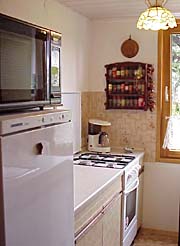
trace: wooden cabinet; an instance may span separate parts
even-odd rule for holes
[[[80,232],[75,241],[75,245],[78,246],[119,246],[120,244],[120,231],[121,209],[121,195],[119,194],[113,198],[93,220]]]
[[[106,90],[105,88],[106,94],[106,104],[105,102],[106,109],[134,109],[145,110],[149,109],[152,111],[154,107],[154,97],[153,93],[154,89],[153,78],[153,72],[154,70],[151,64],[136,62],[123,62],[121,63],[116,63],[105,65],[106,71]]]
[[[103,246],[103,219],[102,221],[103,214],[101,213],[81,232],[75,241],[75,245],[78,246]]]
[[[103,226],[103,246],[120,246],[120,232],[121,208],[121,196],[118,196],[117,199],[112,202],[108,207],[104,209]]]
[[[142,171],[139,176],[139,180],[138,195],[138,204],[137,219],[137,228],[139,229],[142,225],[143,208],[143,194],[144,178],[144,171],[142,167]]]

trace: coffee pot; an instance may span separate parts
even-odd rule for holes
[[[110,152],[110,142],[109,137],[107,133],[101,130],[102,127],[106,127],[111,125],[111,123],[107,121],[97,120],[99,119],[90,119],[88,123],[88,150],[91,151],[106,153],[106,152]]]
[[[110,145],[109,135],[105,132],[101,132],[99,136],[99,145],[102,147],[109,147]]]

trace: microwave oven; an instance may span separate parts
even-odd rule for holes
[[[3,14],[0,14],[0,112],[18,109],[23,109],[35,107],[39,107],[41,109],[48,104],[61,104],[61,72],[60,74],[61,66],[61,33],[56,32],[7,16]]]

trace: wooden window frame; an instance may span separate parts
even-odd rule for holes
[[[162,30],[158,32],[158,70],[157,101],[157,155],[156,157],[157,161],[165,162],[180,163],[180,151],[172,151],[165,149],[165,151],[162,147],[165,134],[168,120],[166,118],[170,116],[171,94],[171,87],[170,80],[171,82],[170,73],[170,35],[174,33],[179,33],[180,35],[180,20],[176,20],[178,25],[176,28],[165,30],[167,31],[162,31]],[[165,102],[165,87],[168,86],[169,92],[169,102]]]

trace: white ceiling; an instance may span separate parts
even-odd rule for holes
[[[146,3],[145,5],[145,0],[56,0],[58,1],[62,4],[91,19],[108,19],[134,17],[138,17],[142,11],[144,11],[147,7]],[[171,11],[176,16],[180,16],[180,0],[168,0],[164,6],[165,7]]]

